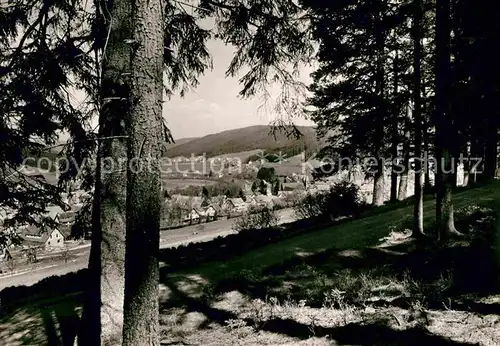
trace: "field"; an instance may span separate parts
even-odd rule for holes
[[[167,179],[162,181],[163,185],[164,188],[170,190],[170,189],[181,188],[189,186],[203,186],[214,185],[218,182],[213,180],[199,179]]]
[[[498,254],[499,249],[497,216],[500,203],[499,182],[479,188],[464,190],[455,195],[457,228],[465,234],[462,240],[445,242],[438,246],[432,241],[417,242],[408,237],[406,230],[411,223],[412,205],[406,202],[381,207],[359,219],[341,223],[287,238],[220,261],[212,261],[181,270],[174,270],[175,263],[164,263],[160,283],[162,293],[161,304],[162,343],[172,345],[325,345],[348,344],[375,345],[467,345],[471,344],[496,345],[500,344],[499,315]],[[57,297],[33,299],[12,309],[0,321],[0,339],[10,345],[55,344],[73,333],[80,309],[80,296],[68,293]],[[427,196],[424,204],[426,230],[430,235],[433,229],[434,203],[432,196]]]
[[[211,171],[215,174],[221,173],[227,175],[230,173],[234,175],[239,173],[240,171],[244,173],[248,171],[244,166],[247,159],[257,151],[251,151],[249,152],[242,152],[209,158],[197,161],[188,157],[189,161],[182,161],[178,162],[173,159],[163,159],[161,166],[162,177],[166,177],[175,174],[179,175],[186,174],[188,175],[194,173],[204,175],[209,175]],[[227,159],[234,159],[235,165],[230,167],[227,162],[224,161]]]
[[[261,152],[262,152],[262,149],[256,149],[254,150],[237,152],[235,153],[231,153],[214,156],[215,157],[211,158],[217,162],[216,160],[223,159],[237,159],[241,161],[242,163],[246,163],[248,160],[248,158]]]

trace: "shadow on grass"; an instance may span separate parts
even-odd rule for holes
[[[33,305],[27,305],[22,308],[16,309],[3,316],[0,320],[0,344],[5,345],[37,345],[60,346],[73,346],[78,330],[80,321],[79,312],[81,302],[78,296],[66,296],[59,299],[55,298],[36,301]]]
[[[160,310],[176,307],[186,307],[189,312],[199,312],[206,316],[208,320],[201,325],[200,328],[206,327],[208,322],[212,321],[222,325],[227,321],[238,317],[233,313],[211,307],[207,299],[201,298],[194,298],[189,294],[184,292],[178,288],[178,283],[170,282],[166,281],[165,284],[171,292],[170,300],[165,304],[161,304]]]
[[[46,308],[40,311],[45,329],[47,345],[52,346],[73,346],[77,335],[80,321],[78,314],[74,309],[69,310],[61,308],[63,307],[59,305],[52,309]]]
[[[416,328],[401,330],[395,330],[382,323],[364,324],[353,323],[340,327],[327,328],[317,327],[311,328],[311,327],[292,320],[275,319],[267,322],[262,329],[268,331],[302,339],[309,339],[311,336],[322,337],[326,336],[340,344],[349,345],[413,345],[417,346],[426,345],[475,345],[468,343],[460,343],[430,333],[424,329]]]
[[[433,334],[422,328],[412,328],[404,330],[395,330],[382,321],[364,324],[356,323],[351,323],[344,326],[327,328],[319,326],[313,326],[304,324],[291,319],[278,319],[274,318],[261,323],[257,329],[261,331],[266,331],[304,340],[314,337],[327,337],[340,344],[359,345],[448,345],[475,345],[470,343],[461,343]],[[186,312],[199,312],[208,318],[197,329],[207,328],[210,322],[215,322],[223,326],[228,320],[235,320],[239,317],[233,313],[215,308],[210,306],[210,301],[206,299],[193,298],[178,288],[177,283],[167,282],[166,284],[176,298],[171,300],[168,305],[163,305],[161,309],[171,308],[174,301],[186,308]],[[248,325],[256,324],[254,320],[248,318],[242,319]]]
[[[74,273],[46,278],[32,286],[10,287],[0,291],[1,310],[0,319],[0,345],[20,344],[24,345],[73,346],[79,325],[79,316],[78,311],[82,303],[81,291],[85,286],[87,271],[83,270]]]
[[[438,245],[431,240],[425,242],[413,240],[385,247],[366,248],[362,250],[349,251],[330,250],[315,254],[301,254],[277,265],[270,266],[259,272],[243,271],[225,278],[211,288],[213,295],[236,290],[253,298],[275,297],[282,301],[288,299],[296,301],[305,300],[309,306],[320,307],[325,303],[325,295],[336,289],[345,292],[343,297],[345,303],[357,306],[363,306],[367,299],[377,298],[378,304],[387,301],[373,292],[385,287],[384,297],[388,295],[392,298],[390,304],[407,308],[416,302],[423,303],[429,308],[441,309],[453,301],[454,309],[498,312],[498,306],[475,303],[471,300],[464,302],[464,295],[475,298],[486,296],[500,292],[498,250],[492,245],[497,234],[493,220],[494,211],[478,211],[457,219],[457,226],[462,230],[472,229],[463,239]],[[397,292],[386,292],[397,286]],[[296,254],[303,253],[302,249],[296,248]]]

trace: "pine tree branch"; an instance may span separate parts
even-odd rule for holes
[[[127,138],[130,136],[125,135],[121,135],[119,136],[115,136],[99,137],[91,139],[81,140],[75,141],[71,141],[70,143],[60,144],[57,145],[44,147],[45,150],[51,149],[59,147],[63,147],[71,143],[82,143],[87,142],[97,141],[113,139]]]
[[[40,12],[37,18],[26,30],[19,43],[17,47],[13,53],[10,61],[8,65],[4,68],[2,72],[0,72],[0,77],[4,77],[9,73],[17,59],[19,54],[20,54],[24,47],[25,42],[37,26],[41,24],[45,16],[45,11],[40,11]],[[43,7],[47,10],[46,6]]]

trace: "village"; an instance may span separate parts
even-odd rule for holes
[[[171,163],[189,165],[189,169],[180,170],[181,174],[162,169],[162,182],[163,200],[161,224],[162,231],[227,219],[235,219],[247,214],[260,212],[264,209],[273,210],[291,209],[308,195],[328,191],[334,182],[347,179],[360,185],[365,199],[369,199],[370,190],[360,172],[342,172],[326,179],[314,179],[309,171],[305,170],[300,156],[276,164],[250,161],[243,164],[239,158],[230,156],[217,159],[222,168],[215,174],[204,166],[206,162],[202,156],[196,159],[178,158],[167,160]],[[49,205],[39,221],[40,226],[30,225],[22,225],[8,226],[5,221],[9,219],[15,214],[15,210],[3,209],[0,213],[0,225],[10,232],[16,234],[18,241],[10,244],[2,249],[2,259],[5,264],[16,254],[29,262],[33,262],[34,253],[42,254],[51,253],[90,244],[91,230],[91,198],[93,191],[84,191],[81,187],[81,181],[77,180],[68,185],[65,192],[61,193],[61,205]],[[54,185],[57,181],[52,174],[30,167],[25,174],[35,182],[42,182]],[[268,174],[265,179],[261,178],[264,173]],[[225,187],[231,188],[224,192]]]
[[[274,194],[270,183],[264,182],[266,189],[264,194],[252,191],[251,185],[247,182],[243,191],[239,197],[229,197],[225,195],[211,196],[188,196],[179,194],[175,194],[166,198],[165,201],[164,216],[163,220],[166,227],[177,227],[197,223],[208,222],[224,218],[233,218],[238,217],[247,212],[256,211],[266,208],[276,210],[291,207],[298,201],[306,195],[306,191],[303,187],[287,191],[281,190]],[[296,183],[296,187],[301,186]]]
[[[244,176],[253,180],[244,180],[233,172],[237,162],[232,156],[219,160],[225,168],[224,172],[209,176],[197,170],[192,170],[179,177],[170,173],[162,173],[162,182],[166,182],[165,193],[161,226],[163,230],[182,227],[216,220],[236,218],[247,212],[254,212],[263,208],[267,208],[276,210],[291,207],[308,193],[317,190],[317,184],[306,184],[310,179],[295,173],[289,175],[283,174],[278,176],[279,190],[272,184],[264,180],[259,181],[259,186],[255,187],[256,176],[259,169],[251,162],[244,165]],[[37,219],[39,226],[24,224],[10,225],[7,221],[15,215],[15,209],[3,208],[0,212],[0,224],[6,231],[16,234],[18,241],[10,244],[2,249],[2,259],[5,264],[17,253],[29,262],[34,252],[39,254],[49,253],[90,243],[91,230],[90,223],[91,218],[89,205],[93,191],[84,191],[81,187],[81,181],[75,181],[68,185],[65,192],[61,192],[61,205],[49,205],[43,215]],[[211,183],[217,184],[229,182],[241,185],[240,193],[236,196],[225,195],[201,196],[181,194],[168,195],[167,191],[177,179],[181,189],[186,188],[191,180],[204,179]],[[57,184],[57,178],[51,173],[32,167],[23,169],[24,175],[35,183]],[[74,226],[78,219],[88,223],[75,230]],[[194,160],[198,164],[201,160]]]
[[[169,163],[179,165],[185,164],[185,170],[182,174],[182,179],[213,179],[200,182],[199,187],[191,186],[175,189],[174,193],[165,195],[165,205],[162,226],[168,228],[173,228],[227,218],[235,218],[247,213],[257,212],[265,208],[275,210],[292,207],[301,201],[306,195],[328,190],[333,181],[315,181],[312,176],[310,170],[305,169],[303,153],[279,163],[270,163],[263,160],[253,162],[247,159],[247,163],[242,163],[244,155],[239,156],[229,156],[207,160],[211,168],[207,168],[207,162],[203,156],[191,158],[180,157],[172,159]],[[213,180],[221,181],[236,186],[236,190],[211,195],[208,191]],[[163,179],[175,179],[180,174],[170,173],[162,173]],[[247,156],[254,154],[259,151],[246,152]],[[318,167],[320,162],[314,162],[311,166]],[[219,169],[213,171],[214,165]],[[262,174],[266,175],[264,180]]]

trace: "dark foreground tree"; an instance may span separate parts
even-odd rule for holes
[[[442,234],[451,235],[459,235],[460,233],[456,230],[454,222],[454,212],[452,194],[452,190],[456,176],[453,172],[455,168],[453,156],[456,152],[453,147],[454,138],[456,138],[450,104],[451,100],[450,90],[451,72],[451,64],[450,41],[451,37],[450,0],[436,0],[436,67],[435,71],[436,95],[436,110],[434,119],[436,135],[435,142],[435,149],[437,162],[436,183],[436,219],[438,235],[439,240]]]
[[[125,285],[123,346],[147,345],[159,345],[160,332],[159,323],[159,264],[158,260],[159,246],[159,232],[161,212],[161,199],[160,162],[164,138],[162,114],[163,93],[164,11],[161,0],[135,0],[130,25],[133,31],[128,39],[131,60],[128,71],[130,80],[130,111],[127,118],[128,132],[128,152],[129,162],[127,182],[127,233],[125,267]]]
[[[91,281],[88,287],[88,295],[83,317],[83,329],[80,337],[82,345],[113,345],[121,343],[123,331],[123,310],[125,275],[126,191],[127,177],[126,173],[127,155],[127,144],[125,122],[125,116],[129,109],[129,99],[130,79],[129,75],[131,47],[125,41],[131,37],[129,20],[132,9],[130,0],[115,0],[110,8],[108,2],[99,2],[97,8],[104,10],[96,12],[96,25],[109,29],[109,35],[103,55],[102,74],[100,82],[100,97],[99,134],[100,140],[97,157],[95,194],[94,192],[92,244],[89,265]]]
[[[413,232],[415,236],[424,234],[423,223],[423,167],[421,159],[422,155],[422,121],[421,98],[421,27],[422,7],[421,0],[413,0],[414,9],[413,24],[413,42],[414,46],[413,57],[414,79],[413,91],[414,107],[413,113],[414,121],[415,153],[415,168],[414,191],[414,217]]]

